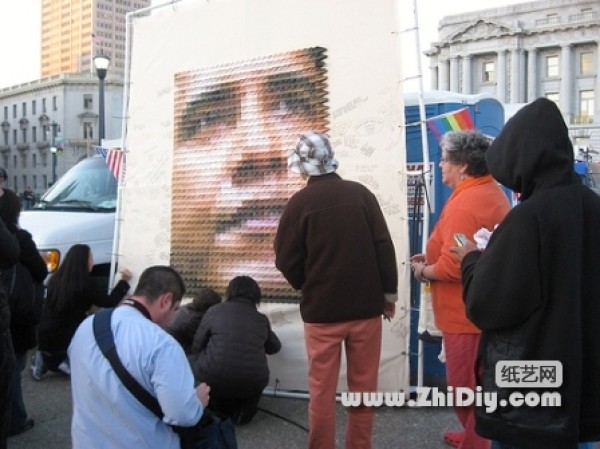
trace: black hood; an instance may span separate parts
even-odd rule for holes
[[[574,160],[573,149],[568,133],[568,129],[558,108],[555,103],[545,98],[539,98],[518,111],[505,125],[486,153],[486,159],[489,171],[499,182],[514,191],[520,193],[523,200],[540,188],[546,188],[561,184],[567,184],[579,181],[574,171]]]

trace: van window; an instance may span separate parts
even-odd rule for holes
[[[81,161],[61,177],[42,197],[36,208],[41,209],[80,211],[114,212],[116,207],[117,187],[117,182],[101,157],[92,157]]]

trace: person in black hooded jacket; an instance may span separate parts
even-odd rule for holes
[[[484,392],[496,393],[499,400],[508,400],[507,405],[488,411],[479,406],[476,413],[476,430],[480,435],[495,440],[491,448],[564,449],[576,448],[579,442],[600,440],[600,339],[597,334],[600,324],[600,197],[582,184],[574,171],[574,155],[567,128],[556,104],[542,97],[519,110],[507,123],[486,154],[489,171],[502,184],[521,194],[521,201],[495,230],[484,252],[474,251],[472,241],[465,250],[454,248],[462,258],[463,294],[469,319],[482,330],[478,361],[478,376]],[[514,388],[498,387],[495,375],[496,363],[517,360],[522,368],[529,361],[559,361],[562,365],[562,385],[551,388],[526,388],[526,378],[518,375],[512,379]],[[560,394],[560,406],[547,407],[518,405],[510,401],[512,392],[540,394],[546,392]]]

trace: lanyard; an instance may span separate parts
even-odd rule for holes
[[[134,300],[130,298],[123,300],[121,304],[124,305],[130,306],[134,308],[144,315],[147,319],[151,320],[151,317],[149,312],[145,306],[139,302]]]

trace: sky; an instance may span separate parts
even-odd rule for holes
[[[0,0],[0,42],[4,43],[2,53],[4,62],[0,68],[0,88],[6,87],[39,79],[40,69],[40,52],[41,0]],[[478,9],[474,0],[417,0],[417,6],[420,46],[422,51],[429,49],[432,42],[438,40],[437,25],[444,16],[471,11]],[[403,36],[403,67],[405,67],[404,77],[417,76],[416,32],[404,31]],[[414,0],[396,0],[400,5],[403,22],[399,27],[402,31],[414,27]],[[485,9],[519,3],[519,0],[487,0],[480,3]],[[427,67],[427,57],[421,54],[421,59],[423,70],[423,83],[426,90],[429,86],[429,73]],[[418,81],[411,81],[405,85],[405,91],[418,90]],[[153,4],[169,3],[165,0],[153,0]]]

